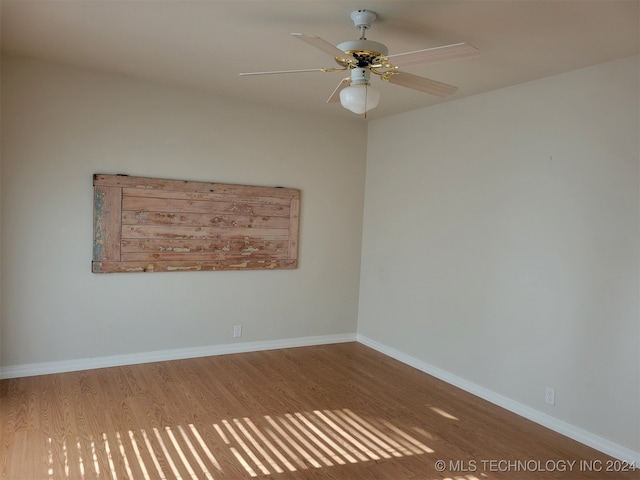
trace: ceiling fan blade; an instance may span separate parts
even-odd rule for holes
[[[440,97],[444,97],[452,94],[457,91],[457,87],[426,78],[404,72],[397,72],[387,78],[388,82]]]
[[[340,101],[340,91],[350,85],[351,79],[348,77],[341,80],[341,81],[335,89],[329,98],[328,98],[326,103],[335,103]]]
[[[274,71],[252,72],[239,73],[239,76],[268,75],[273,74],[300,73],[309,72],[324,72],[333,71],[333,69],[318,68],[314,69],[300,69],[294,70]]]
[[[357,60],[351,55],[346,53],[330,43],[319,37],[307,35],[300,33],[292,33],[293,36],[327,53],[333,57],[348,63],[357,63]]]
[[[449,60],[464,59],[474,58],[479,56],[479,50],[471,45],[464,43],[459,43],[450,45],[432,48],[410,52],[386,56],[385,58],[394,66],[401,67],[420,65]]]

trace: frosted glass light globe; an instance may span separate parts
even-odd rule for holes
[[[374,108],[379,104],[380,94],[377,90],[366,84],[353,84],[350,86],[345,88],[340,91],[340,101],[343,107],[357,114],[362,114]]]

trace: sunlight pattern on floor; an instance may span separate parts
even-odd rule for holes
[[[411,435],[385,419],[366,419],[348,409],[288,413],[280,416],[266,415],[258,420],[247,417],[224,419],[209,426],[179,425],[136,430],[104,432],[100,438],[63,438],[61,451],[55,451],[57,442],[47,439],[48,479],[78,479],[181,480],[237,478],[239,474],[247,478],[308,469],[328,467],[414,455],[433,453],[432,449],[415,436]],[[213,452],[227,448],[238,463],[221,464]]]

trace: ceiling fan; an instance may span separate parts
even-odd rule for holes
[[[365,33],[377,18],[377,14],[371,10],[361,9],[352,12],[351,17],[356,28],[360,30],[360,36],[358,40],[344,42],[335,46],[319,37],[292,32],[293,36],[333,56],[339,67],[275,71],[240,73],[241,76],[313,72],[349,72],[350,77],[343,78],[328,99],[327,103],[339,102],[347,109],[357,114],[364,114],[377,106],[380,98],[379,92],[370,86],[371,73],[377,75],[384,81],[441,97],[456,93],[457,87],[402,71],[398,68],[456,59],[475,58],[480,54],[475,47],[465,43],[459,43],[438,47],[398,54],[388,55],[388,49],[384,44],[366,39]]]

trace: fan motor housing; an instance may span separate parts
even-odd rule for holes
[[[384,44],[366,39],[362,39],[359,40],[348,41],[338,44],[336,47],[345,52],[350,54],[358,60],[358,67],[366,67],[372,64],[375,59],[388,54],[388,49]],[[337,63],[342,66],[347,66],[348,62],[341,61],[340,59],[336,58]]]

